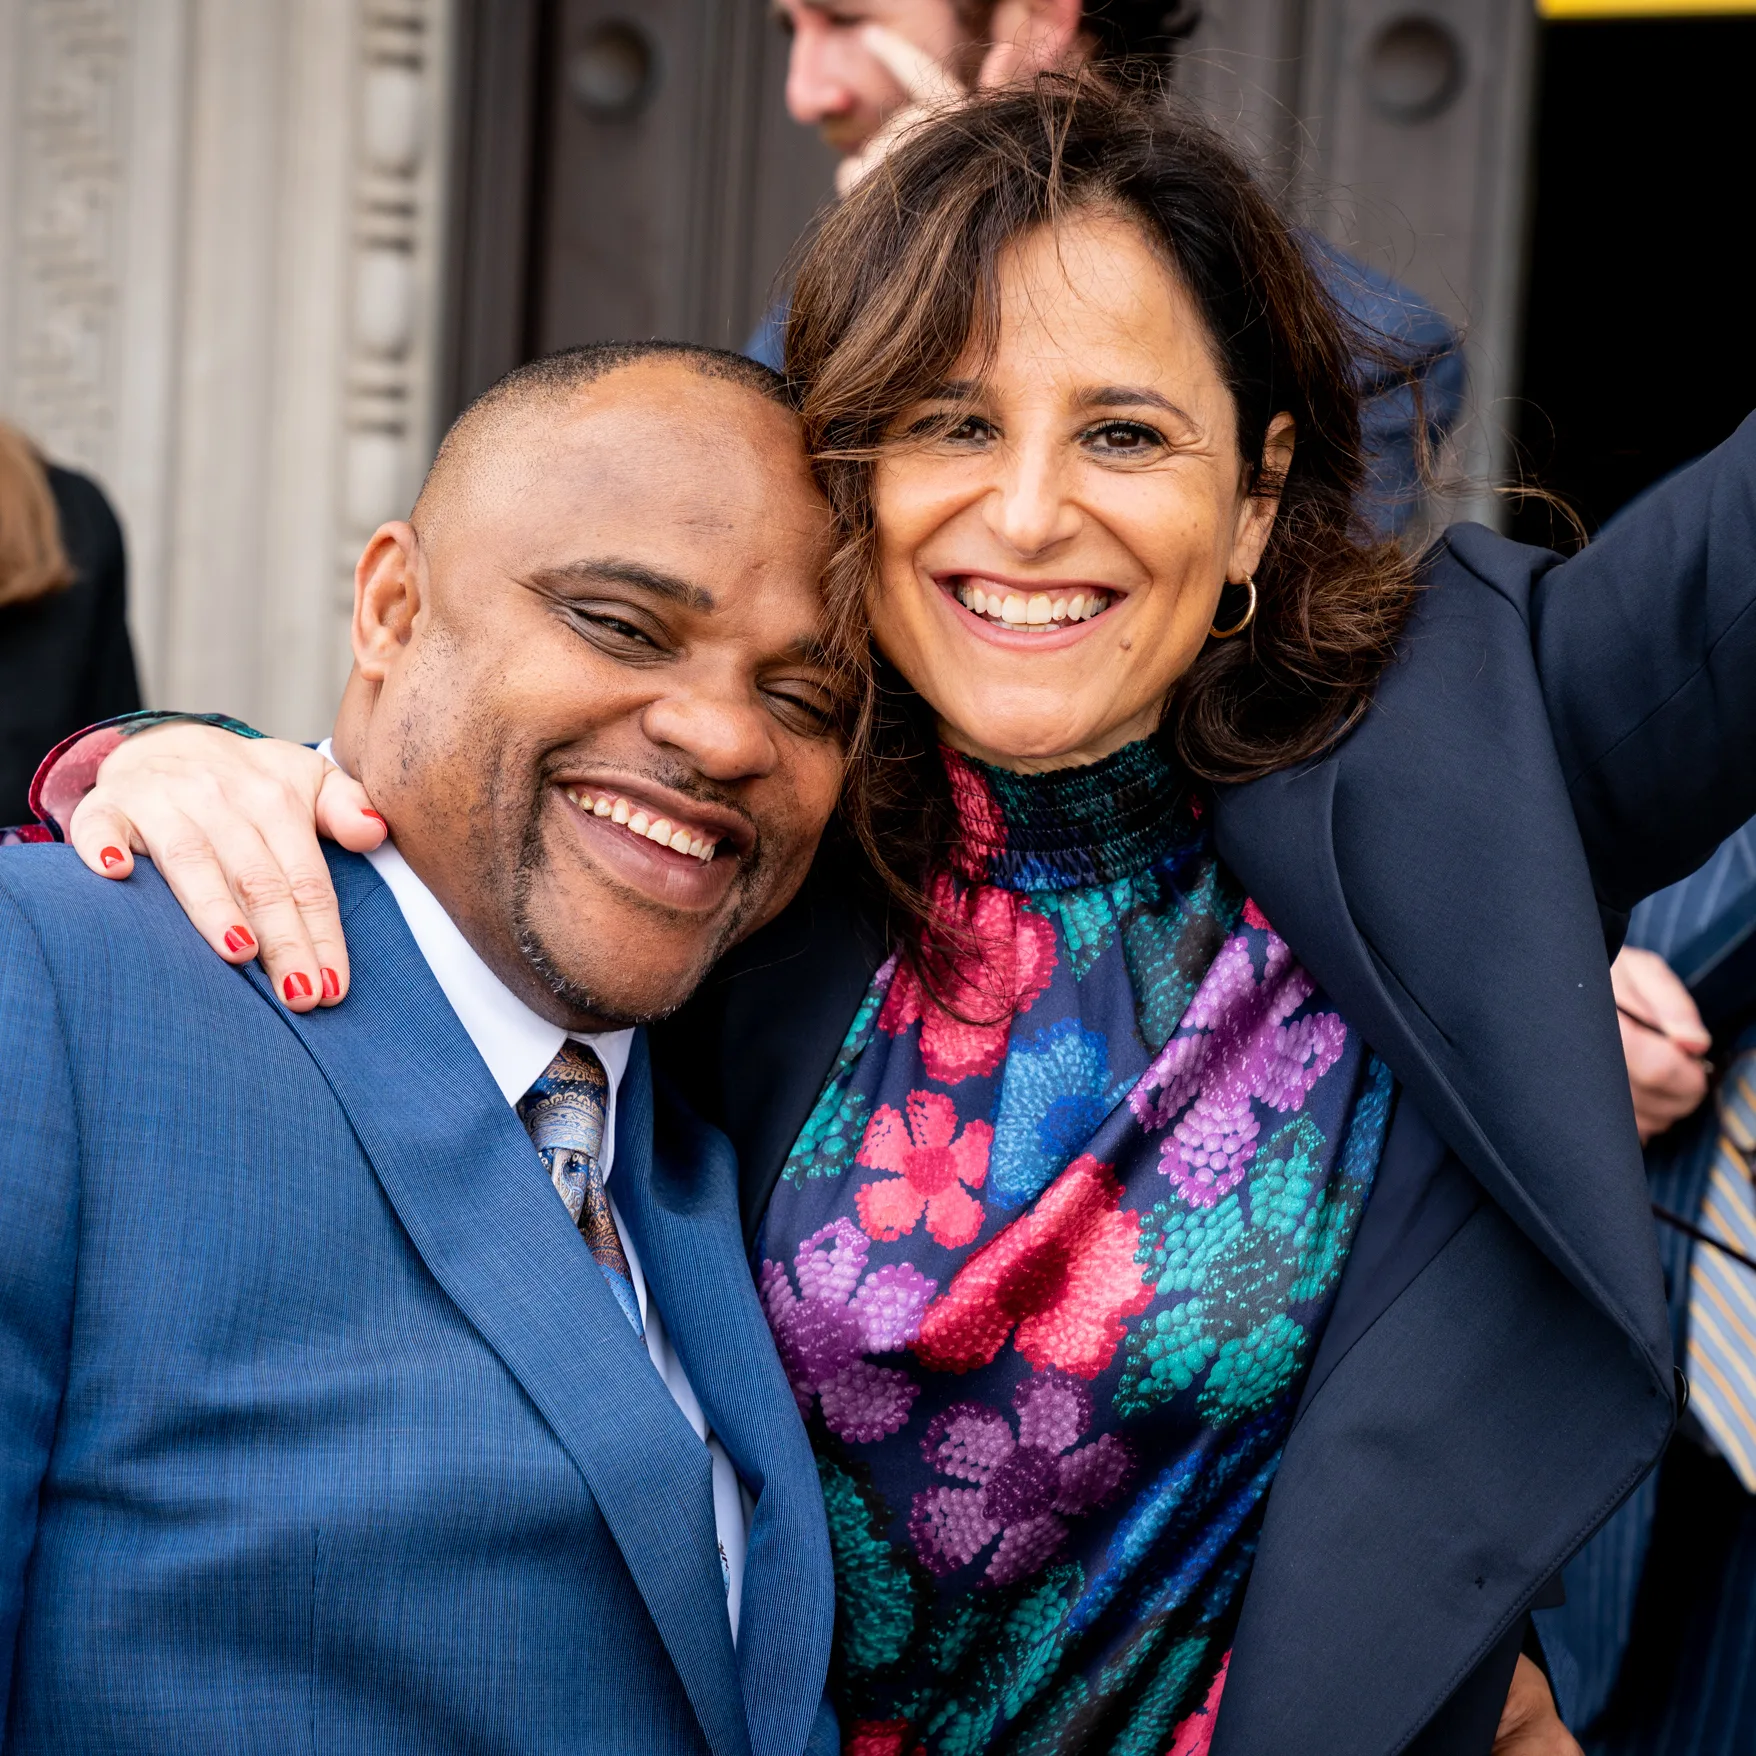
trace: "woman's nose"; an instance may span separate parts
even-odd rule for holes
[[[1075,534],[1079,520],[1078,510],[1067,497],[1061,475],[1059,458],[1053,445],[1027,445],[1011,453],[1003,462],[1001,475],[983,508],[991,531],[1012,550],[1024,557],[1037,555]]]
[[[643,716],[643,729],[651,743],[677,751],[704,777],[727,783],[763,777],[773,769],[777,754],[769,716],[756,699],[703,692],[669,694],[648,704]]]

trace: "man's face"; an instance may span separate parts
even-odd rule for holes
[[[831,0],[823,5],[804,0],[773,0],[775,12],[791,38],[786,93],[789,112],[797,123],[817,127],[829,146],[845,156],[857,152],[907,96],[890,71],[864,45],[859,34],[863,24],[878,23],[967,79],[973,78],[982,47],[965,29],[951,0]]]
[[[817,643],[828,523],[789,415],[749,388],[703,378],[679,362],[642,362],[587,385],[562,407],[516,411],[457,475],[464,486],[423,515],[412,562],[420,599],[406,635],[392,637],[357,764],[400,849],[491,967],[540,1012],[573,1028],[601,1028],[663,1015],[682,1003],[726,946],[774,915],[798,888],[835,800],[842,771],[832,674]]]

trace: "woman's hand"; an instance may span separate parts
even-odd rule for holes
[[[1708,1072],[1704,1059],[1712,1040],[1687,989],[1662,958],[1649,951],[1625,946],[1611,965],[1611,978],[1638,1129],[1643,1145],[1697,1109],[1708,1093]]]
[[[319,833],[358,853],[381,844],[387,830],[361,786],[315,751],[277,739],[254,740],[202,724],[173,723],[129,737],[103,761],[95,785],[74,810],[65,833],[91,871],[117,880],[130,876],[134,854],[148,854],[195,926],[221,958],[241,964],[258,955],[277,992],[294,1012],[338,1002],[348,990],[349,969],[338,906],[318,838]]]
[[[1492,1756],[1584,1756],[1581,1748],[1558,1716],[1551,1688],[1540,1667],[1526,1655],[1519,1655],[1513,1680],[1492,1748]]]

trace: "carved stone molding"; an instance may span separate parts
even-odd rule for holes
[[[58,457],[96,473],[119,505],[130,550],[133,622],[149,693],[162,700],[229,707],[273,729],[308,737],[326,728],[346,666],[352,566],[364,536],[381,520],[407,512],[434,438],[452,0],[0,0],[0,407]]]
[[[350,579],[360,542],[380,521],[406,513],[433,439],[436,294],[442,251],[437,173],[442,158],[443,48],[438,0],[377,0],[364,6],[357,159],[354,178],[350,318],[345,387],[341,559]]]
[[[113,463],[119,359],[118,320],[124,267],[128,73],[132,8],[122,0],[14,0],[8,74],[11,95],[10,208],[4,371],[0,376],[0,404],[52,453],[104,474]]]

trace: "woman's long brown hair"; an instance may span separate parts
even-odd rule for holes
[[[67,586],[74,577],[62,541],[57,511],[43,463],[29,442],[12,428],[0,422],[0,607],[26,602]]]
[[[1317,755],[1359,720],[1405,621],[1415,592],[1413,564],[1396,546],[1373,537],[1356,512],[1363,474],[1358,389],[1361,356],[1386,359],[1384,340],[1353,332],[1312,267],[1306,249],[1237,153],[1203,122],[1159,97],[1084,76],[1046,76],[1028,90],[983,98],[916,131],[825,223],[799,267],[786,336],[786,368],[802,407],[806,438],[835,517],[836,543],[825,589],[834,631],[865,675],[844,806],[846,821],[902,914],[902,942],[918,963],[929,962],[927,883],[949,867],[955,822],[929,709],[869,646],[868,598],[875,585],[874,463],[895,423],[968,357],[994,348],[1001,260],[1019,237],[1081,211],[1117,212],[1133,220],[1195,298],[1234,401],[1248,493],[1279,494],[1279,510],[1255,580],[1260,606],[1247,635],[1208,642],[1168,699],[1160,732],[1199,781],[1243,782]],[[1295,420],[1296,450],[1283,480],[1261,464],[1268,423],[1283,410]],[[1228,591],[1220,615],[1231,622],[1243,607]]]

